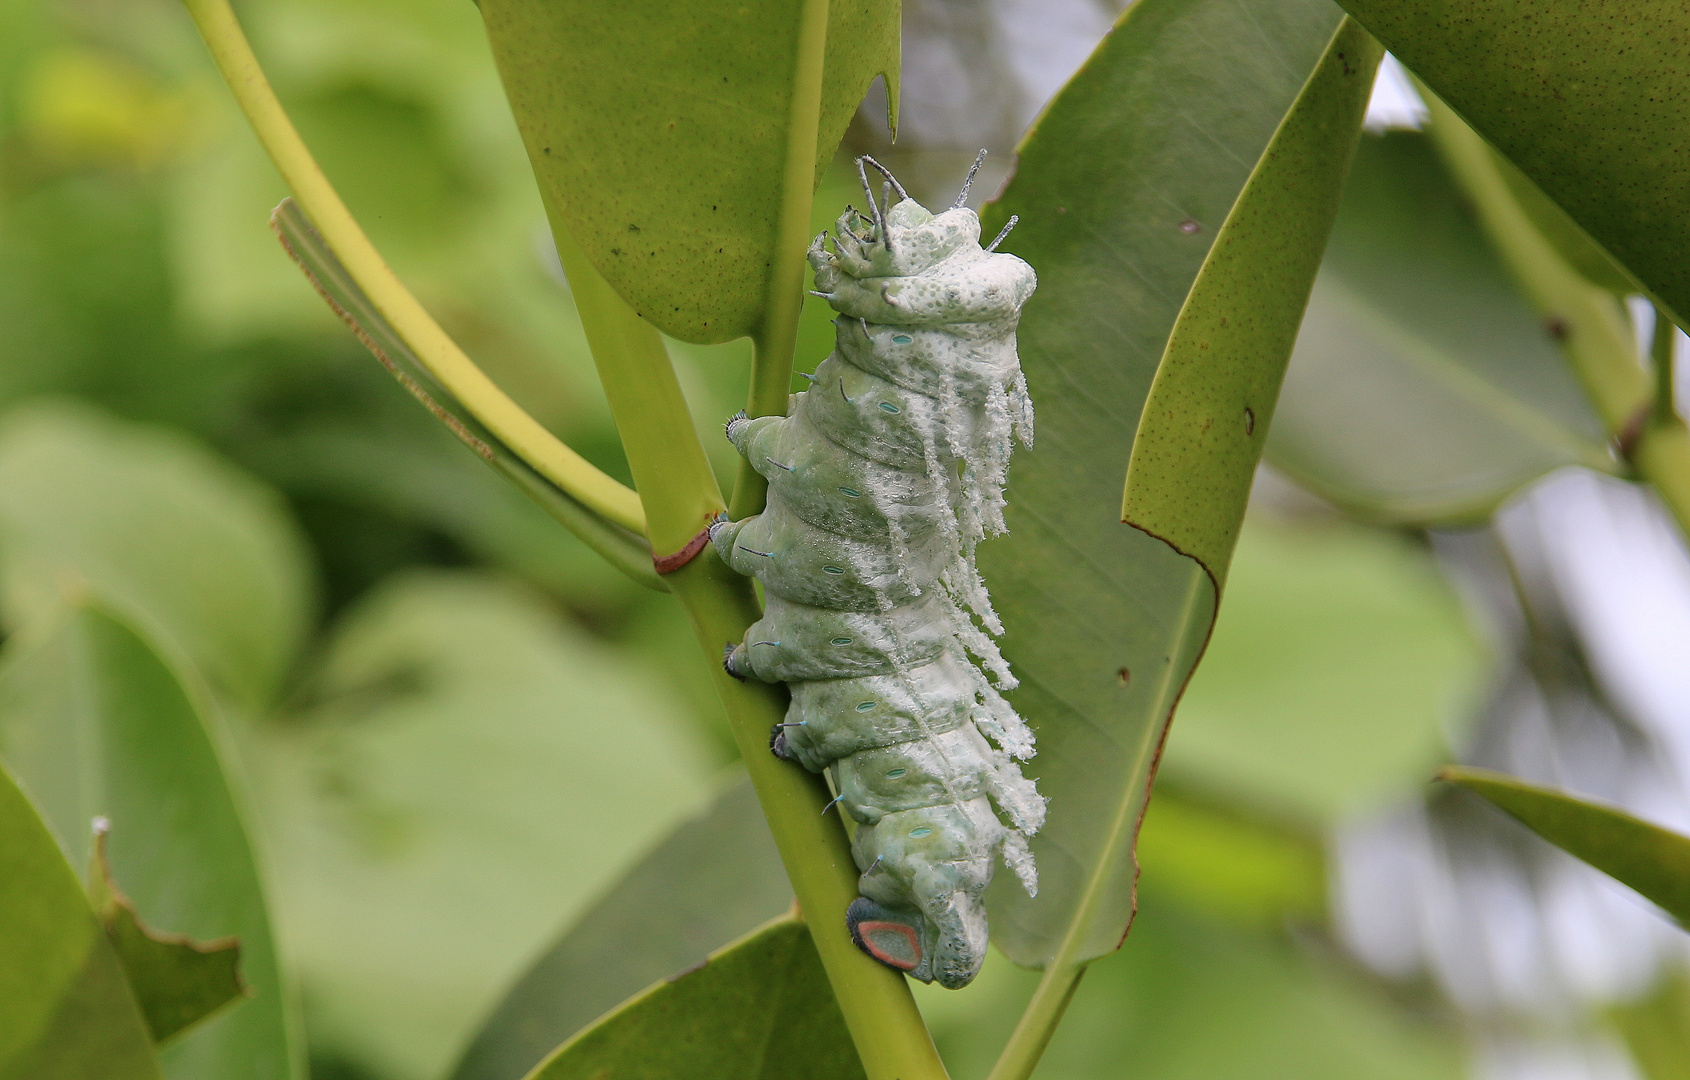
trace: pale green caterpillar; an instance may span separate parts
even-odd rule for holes
[[[816,368],[810,389],[792,397],[789,417],[734,418],[727,436],[769,482],[767,509],[761,514],[710,528],[714,548],[730,566],[765,585],[766,613],[724,658],[730,674],[789,684],[793,703],[771,741],[772,752],[817,772],[830,769],[840,806],[858,823],[853,843],[862,894],[846,913],[855,940],[869,955],[920,980],[959,988],[976,976],[989,937],[982,897],[999,856],[1034,893],[1037,875],[1026,839],[1044,822],[1045,802],[1015,762],[1033,755],[1032,732],[999,693],[1015,683],[988,632],[1002,633],[973,560],[978,541],[1004,530],[1003,489],[1013,438],[1030,445],[1032,413],[1014,344],[1018,316],[1037,279],[1021,259],[980,246],[980,219],[962,201],[937,216],[915,203],[877,162],[858,160],[872,217],[846,209],[829,250],[825,232],[810,247],[817,290],[838,312],[836,350]],[[880,202],[868,186],[865,161],[887,176]]]

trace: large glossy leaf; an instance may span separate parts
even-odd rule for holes
[[[482,1027],[452,1075],[454,1080],[518,1080],[572,1035],[648,985],[699,964],[715,948],[757,928],[791,904],[791,889],[749,781],[740,779],[703,814],[681,825],[595,904],[529,968]]]
[[[1471,790],[1511,815],[1545,839],[1632,888],[1690,929],[1690,838],[1644,821],[1623,811],[1484,769],[1453,767],[1441,771],[1440,778]]]
[[[39,816],[4,768],[0,768],[0,965],[0,1077],[4,1080],[81,1080],[87,1076],[111,1080],[160,1080],[161,1075],[144,1022],[116,957],[95,918],[76,877]]]
[[[106,600],[156,631],[169,646],[184,653],[215,687],[244,707],[260,707],[275,689],[304,634],[311,604],[310,579],[302,544],[277,495],[180,436],[115,420],[82,406],[46,403],[19,407],[0,424],[0,548],[3,613],[14,628],[58,604],[62,590],[92,586]]]
[[[1213,599],[1178,552],[1120,521],[1118,507],[1135,425],[1174,321],[1223,220],[1338,26],[1341,13],[1325,0],[1248,4],[1230,0],[1139,0],[1047,111],[1021,148],[1015,179],[985,214],[992,229],[1018,213],[1022,222],[1003,245],[1033,264],[1041,281],[1020,325],[1020,352],[1038,414],[1038,441],[1012,466],[1008,537],[982,546],[981,565],[1006,621],[1005,651],[1023,683],[1013,701],[1038,729],[1039,753],[1029,768],[1052,801],[1049,823],[1035,843],[1041,877],[1039,897],[1029,900],[1012,881],[995,883],[991,897],[994,936],[1010,958],[1034,966],[1050,960],[1084,900],[1089,924],[1080,955],[1097,956],[1116,948],[1132,917],[1132,835],[1164,721],[1213,615]]]
[[[1267,444],[1267,460],[1309,488],[1365,517],[1394,523],[1437,524],[1480,519],[1517,488],[1565,464],[1612,469],[1605,433],[1554,341],[1490,248],[1427,136],[1411,130],[1363,137],[1297,344]]]
[[[610,6],[585,0],[483,0],[481,6],[498,66],[542,189],[594,266],[640,314],[666,332],[689,342],[720,342],[749,334],[760,319],[767,300],[768,267],[774,262],[802,0],[765,0],[726,6],[642,0]],[[829,17],[816,164],[818,181],[872,79],[883,74],[895,89],[899,35],[899,0],[832,0]]]
[[[0,676],[0,754],[33,794],[72,860],[89,865],[92,818],[104,817],[110,824],[109,856],[113,877],[149,926],[203,941],[234,936],[241,944],[243,974],[253,997],[184,1034],[164,1052],[167,1072],[174,1080],[215,1080],[234,1075],[280,1080],[300,1076],[303,1064],[294,1053],[290,1002],[279,972],[265,902],[242,817],[202,710],[203,698],[183,682],[142,634],[103,608],[85,602],[48,627],[38,625],[11,640]]]
[[[1676,0],[1589,0],[1579,3],[1538,0],[1343,0],[1344,6],[1471,125],[1515,163],[1683,321],[1690,313],[1690,265],[1682,255],[1690,245],[1690,138],[1690,9]]]
[[[531,1074],[531,1080],[597,1080],[602,1077],[638,1077],[642,1080],[780,1080],[801,1075],[809,1080],[854,1080],[864,1074],[804,922],[784,916],[712,955],[698,967],[652,987],[563,1046]]]
[[[680,704],[640,661],[611,651],[559,617],[540,597],[486,575],[419,572],[391,580],[345,612],[287,714],[245,733],[259,803],[270,828],[280,915],[307,1002],[321,1006],[312,1039],[324,1052],[389,1078],[420,1080],[442,1076],[483,1017],[557,930],[707,798],[711,767]]]

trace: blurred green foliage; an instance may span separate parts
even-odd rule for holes
[[[0,612],[12,651],[68,598],[92,597],[155,637],[160,652],[208,687],[206,700],[251,827],[286,961],[296,973],[316,1076],[420,1080],[443,1074],[522,969],[706,797],[733,753],[708,678],[673,601],[629,584],[467,453],[384,374],[289,266],[264,223],[284,191],[215,77],[186,17],[168,0],[3,0],[0,10]],[[1320,827],[1341,813],[1423,780],[1481,659],[1444,585],[1414,543],[1321,516],[1268,517],[1248,525],[1214,644],[1171,737],[1166,789],[1145,825],[1145,910],[1131,946],[1087,977],[1041,1077],[1440,1077],[1454,1075],[1453,1027],[1409,1012],[1327,952]],[[459,0],[251,0],[241,12],[286,104],[384,253],[465,348],[534,414],[603,469],[627,476],[474,7]],[[984,1070],[1032,983],[999,956],[975,988],[921,996],[959,1078]],[[749,347],[671,347],[716,468],[729,476],[733,450],[713,430],[743,402]],[[800,335],[799,367],[821,358],[831,337],[825,307],[811,304]],[[824,221],[853,196],[837,171],[816,199]],[[1347,659],[1317,672],[1314,658],[1335,648]]]
[[[12,638],[0,670],[0,751],[44,816],[72,864],[96,872],[94,852],[110,860],[110,883],[132,900],[141,919],[152,928],[204,941],[237,938],[242,948],[241,970],[253,998],[175,1039],[163,1051],[167,1075],[184,1080],[212,1080],[235,1073],[268,1080],[290,1080],[301,1075],[297,1019],[288,995],[252,842],[245,832],[238,792],[232,791],[215,744],[220,727],[194,676],[182,677],[147,633],[94,601],[76,598]],[[150,972],[129,976],[152,1030],[161,1043],[152,983],[172,981],[154,955]],[[139,957],[119,927],[107,926],[127,968]],[[95,834],[109,832],[105,844],[94,844]]]

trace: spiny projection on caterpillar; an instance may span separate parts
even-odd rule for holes
[[[861,895],[845,912],[855,942],[870,956],[915,978],[955,988],[972,981],[984,958],[989,933],[982,898],[998,857],[1035,893],[1036,871],[1027,840],[1043,823],[1046,803],[1016,764],[1034,754],[1033,734],[1001,694],[1016,683],[991,636],[1003,632],[973,558],[979,541],[1004,531],[1004,486],[1013,442],[1031,445],[1033,414],[1016,352],[1015,325],[1037,279],[1025,261],[995,250],[1009,228],[982,249],[978,216],[964,206],[979,160],[953,207],[936,215],[916,203],[882,165],[866,157],[857,162],[870,214],[850,208],[808,249],[817,289],[836,311],[836,349],[816,369],[809,389],[792,397],[789,417],[733,418],[726,435],[770,485],[763,513],[710,526],[711,544],[728,565],[763,582],[766,612],[724,656],[729,674],[790,685],[791,709],[770,738],[773,754],[831,776],[840,807],[858,823],[852,844]],[[879,199],[870,186],[865,163],[886,178]]]

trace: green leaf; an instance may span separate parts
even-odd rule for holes
[[[1604,430],[1556,345],[1476,226],[1470,209],[1425,134],[1397,131],[1362,139],[1294,353],[1266,448],[1267,460],[1302,484],[1365,518],[1393,523],[1438,524],[1484,519],[1510,493],[1556,468],[1575,463],[1605,471],[1614,468]]]
[[[741,778],[703,814],[682,824],[576,921],[517,981],[477,1035],[452,1075],[453,1080],[518,1080],[572,1035],[649,984],[701,963],[713,947],[748,933],[791,904],[791,888],[750,783]]]
[[[542,190],[595,268],[643,317],[678,339],[717,343],[752,333],[763,316],[782,200],[801,0],[762,0],[734,5],[682,5],[650,0],[608,6],[588,0],[483,0],[481,7],[497,63]],[[899,28],[899,0],[832,0],[815,167],[818,182],[872,78],[882,74],[896,93]]]
[[[73,872],[39,816],[6,770],[0,767],[0,905],[0,1067],[0,1080],[162,1080],[143,1019],[116,957],[100,927]]]
[[[116,421],[80,405],[42,403],[17,408],[0,423],[0,550],[4,556],[2,607],[13,629],[60,604],[62,593],[91,588],[117,609],[142,622],[169,648],[180,651],[219,689],[244,708],[260,708],[277,687],[304,635],[311,606],[311,579],[301,539],[277,495],[182,436]]]
[[[1381,50],[1357,23],[1342,25],[1327,53],[1278,130],[1229,215],[1180,312],[1149,393],[1132,447],[1121,518],[1197,561],[1219,591],[1223,585],[1284,374],[1337,209]]]
[[[1690,266],[1682,255],[1690,245],[1690,167],[1689,85],[1684,74],[1690,67],[1690,9],[1676,0],[1605,0],[1576,4],[1521,0],[1343,0],[1344,6],[1496,148],[1517,165],[1683,322],[1690,313]]]
[[[532,1080],[597,1080],[602,1077],[638,1077],[642,1080],[689,1080],[698,1076],[724,1080],[771,1080],[799,1076],[812,1080],[853,1080],[864,1075],[805,923],[784,916],[717,952],[698,967],[652,987],[563,1046],[529,1075]]]
[[[390,579],[345,611],[287,714],[250,730],[245,747],[270,834],[278,902],[306,1000],[316,1005],[313,1046],[386,1078],[421,1080],[442,1075],[508,986],[569,920],[708,797],[714,765],[696,744],[693,721],[646,666],[588,637],[536,595],[487,575],[416,571]]]
[[[89,874],[89,898],[120,960],[154,1042],[163,1043],[248,994],[239,970],[240,947],[236,938],[225,938],[201,944],[184,935],[161,933],[145,925],[132,902],[113,882],[105,847],[110,824],[96,818],[94,854]]]
[[[1646,822],[1623,811],[1550,789],[1529,784],[1507,775],[1477,768],[1451,767],[1440,771],[1439,778],[1459,785],[1485,798],[1551,843],[1632,888],[1690,929],[1690,838]]]
[[[1247,20],[1231,0],[1139,0],[1047,111],[1022,146],[1013,182],[985,215],[992,230],[1016,213],[1022,222],[1003,245],[1034,265],[1042,281],[1020,324],[1020,353],[1038,415],[1038,443],[1016,457],[1011,476],[1008,536],[982,546],[980,563],[1007,626],[1003,647],[1022,683],[1012,700],[1038,730],[1039,754],[1028,767],[1053,803],[1049,823],[1035,842],[1041,877],[1039,897],[1028,899],[1012,880],[995,883],[990,896],[995,941],[1017,963],[1043,965],[1053,957],[1078,916],[1087,921],[1077,958],[1095,957],[1116,949],[1132,917],[1132,836],[1166,719],[1213,616],[1213,593],[1188,561],[1163,544],[1119,522],[1117,511],[1135,424],[1180,306],[1245,181],[1328,44],[1342,16],[1327,0],[1294,0],[1253,7]]]
[[[34,794],[65,850],[86,866],[92,859],[89,822],[99,816],[111,823],[110,857],[113,873],[148,924],[201,940],[234,937],[241,942],[243,972],[253,998],[179,1037],[163,1055],[172,1080],[218,1080],[231,1076],[291,1077],[303,1071],[293,1043],[291,1006],[277,962],[262,890],[236,796],[218,756],[214,723],[204,713],[203,697],[181,679],[143,634],[101,606],[87,601],[47,625],[37,624],[9,641],[0,675],[0,754]]]

